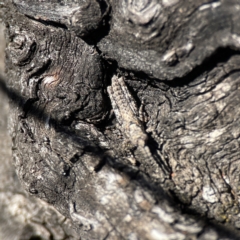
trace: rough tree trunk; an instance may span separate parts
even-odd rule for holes
[[[205,0],[198,1],[168,0],[109,0],[67,1],[13,0],[13,5],[7,1],[1,3],[1,15],[6,25],[6,65],[7,89],[10,100],[10,128],[13,145],[13,156],[18,178],[28,192],[53,206],[69,220],[67,227],[76,230],[75,239],[239,239],[240,218],[239,205],[240,185],[239,143],[240,131],[240,80],[239,76],[240,56],[240,0],[226,0],[219,1]]]

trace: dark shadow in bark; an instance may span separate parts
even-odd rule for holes
[[[229,59],[235,55],[240,55],[239,51],[236,51],[230,48],[219,48],[209,57],[204,60],[202,64],[196,67],[189,73],[184,77],[180,78],[177,78],[171,81],[163,81],[163,82],[171,87],[180,87],[186,85],[187,85],[203,73],[205,72],[209,72],[215,68],[217,64],[226,63]]]

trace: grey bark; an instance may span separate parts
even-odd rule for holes
[[[5,21],[7,42],[6,55],[7,90],[10,98],[10,128],[13,144],[13,157],[18,177],[28,192],[55,207],[62,215],[71,220],[80,239],[239,239],[240,218],[239,207],[239,141],[240,131],[239,88],[240,36],[239,21],[240,1],[212,1],[208,0],[196,1],[129,1],[53,1],[49,2],[14,0],[12,4],[3,1],[1,11]],[[147,145],[160,171],[156,176],[155,165],[138,155],[138,146],[129,146],[122,128],[117,123],[107,91],[113,75],[124,76],[127,85],[139,108],[142,102],[147,120],[143,127],[148,135]],[[69,229],[73,228],[69,222]]]

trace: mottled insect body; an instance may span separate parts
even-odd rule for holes
[[[137,145],[144,146],[147,139],[147,135],[144,132],[142,124],[140,120],[139,120],[137,108],[136,104],[134,100],[130,94],[124,82],[123,78],[119,78],[115,75],[112,79],[112,86],[108,88],[108,92],[112,103],[113,109],[119,123],[124,129],[128,129],[128,130],[124,132],[126,138],[131,139],[131,142],[135,145]]]
[[[140,115],[135,101],[131,95],[124,81],[123,77],[118,78],[116,75],[112,77],[112,85],[107,88],[114,112],[119,123],[121,131],[126,139],[125,140],[131,143],[132,147],[135,148],[134,155],[137,161],[141,163],[146,163],[146,162],[150,165],[154,166],[155,170],[154,177],[161,177],[162,175],[161,173],[162,171],[156,160],[154,158],[147,144],[148,137],[145,131],[142,123],[140,119]]]

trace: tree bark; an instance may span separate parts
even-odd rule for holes
[[[239,98],[240,28],[240,1],[228,0],[217,1],[203,0],[194,2],[177,0],[149,1],[112,0],[64,1],[51,1],[46,3],[39,0],[14,0],[13,3],[3,2],[0,13],[6,25],[6,62],[7,90],[10,100],[10,129],[13,145],[13,158],[18,177],[25,189],[31,194],[53,206],[69,221],[67,229],[76,229],[74,239],[239,239],[240,218],[239,207],[239,167],[240,119]]]

